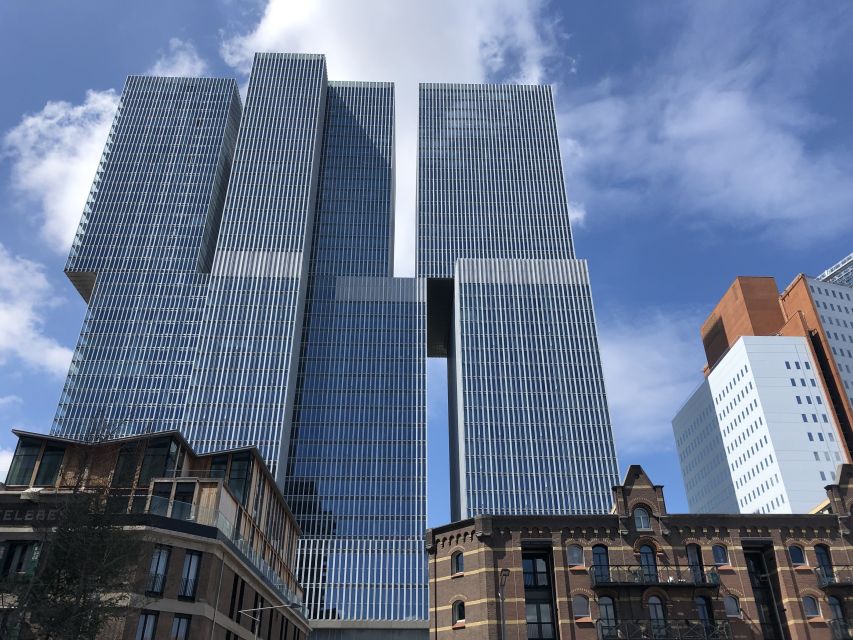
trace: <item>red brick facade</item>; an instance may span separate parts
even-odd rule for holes
[[[427,531],[430,579],[431,638],[510,640],[544,637],[584,640],[618,638],[735,638],[740,639],[779,638],[820,640],[851,637],[853,610],[853,548],[847,515],[853,506],[853,465],[842,466],[838,485],[827,487],[833,513],[797,515],[719,515],[667,514],[662,488],[653,484],[639,466],[630,467],[624,484],[614,488],[614,509],[611,514],[574,516],[482,516]],[[593,562],[593,547],[606,548],[607,562]],[[462,552],[462,571],[453,571],[453,558]],[[464,619],[454,615],[454,606],[464,602]],[[505,580],[502,617],[499,593],[503,572]],[[537,573],[537,559],[548,565],[546,573]],[[690,544],[702,561],[687,558]],[[649,517],[646,525],[637,507],[645,509]],[[548,582],[548,588],[536,587],[539,582]]]

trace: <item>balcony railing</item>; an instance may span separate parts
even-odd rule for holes
[[[630,620],[611,622],[599,620],[597,626],[599,640],[728,640],[732,638],[730,627],[727,621],[679,620],[673,621]]]
[[[150,573],[147,582],[146,592],[152,594],[162,594],[164,589],[166,576],[161,573]]]
[[[849,640],[853,639],[853,621],[836,619],[828,622],[832,640]]]
[[[712,568],[657,566],[629,565],[593,565],[589,570],[592,587],[627,585],[646,586],[650,585],[667,586],[698,586],[709,587],[718,586],[720,582],[719,574]]]
[[[181,584],[178,596],[182,598],[194,598],[195,596],[197,584],[198,582],[196,578],[190,578],[186,577],[188,578],[183,578]]]
[[[818,584],[822,588],[834,586],[853,586],[853,566],[847,565],[841,565],[830,567],[819,567],[815,568]]]

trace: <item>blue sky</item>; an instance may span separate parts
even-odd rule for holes
[[[244,86],[253,50],[326,53],[331,79],[396,81],[397,85],[397,275],[413,273],[416,81],[517,81],[553,83],[577,253],[589,261],[621,471],[630,463],[641,462],[655,481],[666,485],[670,510],[687,510],[669,419],[701,380],[702,354],[697,328],[736,274],[774,275],[782,288],[799,272],[816,274],[853,250],[853,126],[849,117],[853,103],[853,6],[848,3],[774,2],[548,2],[497,0],[433,0],[419,4],[376,0],[237,2],[233,0],[31,2],[0,3],[0,215],[0,467],[14,444],[9,427],[48,431],[84,312],[83,303],[61,271],[125,77],[134,73],[232,76]],[[431,524],[447,520],[446,413],[440,392],[430,394]],[[444,385],[442,362],[430,362],[432,390]]]

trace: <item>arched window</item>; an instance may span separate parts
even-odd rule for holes
[[[651,530],[650,517],[648,510],[642,507],[637,507],[634,511],[634,518],[635,528],[638,530]]]
[[[572,599],[572,610],[575,619],[582,618],[590,618],[590,607],[588,598],[583,595],[575,595]]]
[[[827,598],[827,600],[829,606],[831,619],[833,620],[842,621],[846,620],[843,604],[841,602],[836,596],[831,596]]]
[[[660,597],[651,595],[648,599],[648,606],[649,618],[653,638],[662,638],[666,637],[666,616],[664,606]]]
[[[701,547],[696,544],[691,544],[686,547],[687,560],[692,580],[695,584],[700,584],[704,582],[704,568],[702,558]]]
[[[834,583],[834,571],[829,549],[826,545],[815,545],[815,552],[817,564],[817,571],[819,578],[824,585]]]
[[[803,548],[797,545],[790,545],[788,548],[790,558],[793,565],[806,565],[806,560]]]
[[[710,627],[713,620],[713,609],[709,598],[702,596],[698,596],[693,599],[697,618],[704,628]]]
[[[640,549],[640,560],[643,584],[652,584],[658,582],[658,574],[656,562],[656,554],[654,549],[649,545],[643,545]]]
[[[593,574],[596,582],[610,582],[610,574],[608,548],[604,545],[596,545],[592,548],[593,560]]]
[[[452,608],[452,622],[454,625],[465,622],[465,605],[463,601],[460,600],[453,603]]]
[[[619,634],[617,614],[613,599],[607,596],[603,596],[598,599],[599,621],[598,623],[602,640],[608,640],[618,638]]]
[[[820,616],[820,612],[819,605],[817,599],[811,596],[805,596],[803,599],[803,604],[805,616],[808,618],[812,618]]]
[[[579,545],[571,545],[567,547],[567,561],[569,566],[583,566],[584,564],[583,548]]]
[[[714,563],[719,566],[729,564],[728,552],[725,546],[720,544],[715,544],[712,548]]]
[[[724,606],[727,617],[741,617],[741,611],[739,601],[737,597],[728,595],[724,597]]]
[[[453,553],[451,557],[452,574],[459,574],[464,572],[464,557],[462,551],[458,551]]]

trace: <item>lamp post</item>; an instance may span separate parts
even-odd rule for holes
[[[501,629],[500,640],[507,640],[506,631],[505,600],[505,587],[510,571],[507,567],[500,571],[499,578],[499,585],[498,592],[500,611],[500,627]]]

